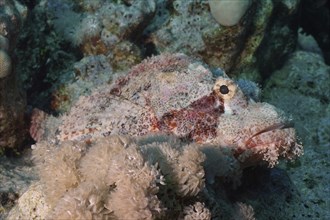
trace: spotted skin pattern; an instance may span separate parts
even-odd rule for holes
[[[108,85],[98,88],[89,96],[82,96],[66,115],[61,116],[61,123],[57,130],[56,135],[57,142],[68,140],[78,140],[87,141],[95,138],[117,134],[133,136],[141,136],[154,133],[173,134],[188,142],[196,142],[200,144],[212,144],[217,147],[223,147],[232,149],[239,160],[245,161],[249,158],[257,158],[268,161],[270,165],[276,164],[280,155],[290,159],[302,154],[302,147],[297,141],[294,129],[289,125],[290,120],[284,115],[282,111],[266,103],[256,102],[242,92],[243,90],[232,80],[225,75],[215,79],[206,65],[182,54],[165,54],[146,59],[140,64],[134,67],[124,76],[117,79],[112,85]]]

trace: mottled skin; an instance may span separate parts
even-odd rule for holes
[[[212,144],[216,147],[223,147],[232,149],[239,160],[247,162],[265,160],[271,165],[275,164],[280,156],[291,158],[302,153],[301,145],[297,144],[295,133],[288,120],[281,111],[266,103],[257,103],[245,95],[234,81],[225,76],[214,79],[211,72],[201,63],[182,54],[162,55],[151,58],[132,68],[126,76],[119,78],[110,86],[99,87],[91,96],[81,97],[68,113],[61,118],[61,124],[56,133],[55,141],[72,140],[82,140],[87,141],[94,138],[114,134],[120,134],[134,136],[140,136],[152,133],[158,133],[173,134],[187,141],[203,144]],[[43,131],[43,139],[50,140],[52,136]]]

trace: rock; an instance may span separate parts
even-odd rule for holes
[[[19,41],[17,51],[20,62],[18,66],[21,78],[27,91],[29,104],[33,106],[48,112],[62,113],[70,107],[70,103],[75,101],[76,96],[84,95],[84,89],[88,90],[94,86],[88,79],[75,75],[73,65],[86,57],[102,57],[102,65],[108,66],[115,71],[123,71],[140,62],[142,58],[141,46],[131,40],[142,34],[144,28],[156,10],[154,0],[142,1],[136,1],[130,5],[126,2],[100,1],[81,1],[81,3],[55,0],[42,0],[37,3],[31,12]],[[106,77],[100,77],[98,80],[105,84],[111,79],[110,74]],[[29,47],[26,46],[28,41]]]
[[[238,75],[242,74],[250,78],[258,78],[262,75],[267,76],[275,69],[280,67],[283,63],[286,56],[295,49],[299,1],[295,0],[272,1],[268,0],[264,1],[254,1],[238,24],[230,27],[225,27],[217,23],[210,13],[209,4],[205,1],[200,2],[194,1],[177,1],[168,1],[159,6],[154,19],[145,32],[150,37],[150,41],[154,44],[155,50],[159,52],[182,52],[196,57],[200,57],[208,64],[214,66],[219,66],[225,70],[229,75]]]
[[[11,59],[7,53],[3,50],[0,49],[0,79],[5,77],[8,76],[11,72]]]
[[[89,95],[94,88],[101,85],[111,81],[113,76],[113,71],[107,58],[103,55],[92,55],[85,57],[78,62],[74,63],[73,72],[70,73],[75,76],[75,80],[73,80],[69,83],[64,83],[52,93],[51,109],[57,112],[61,112],[62,113],[67,111],[71,108],[72,104],[76,102],[80,96],[85,95]]]
[[[20,42],[20,58],[24,63],[19,67],[29,90],[29,98],[34,106],[47,111],[63,112],[69,108],[57,108],[59,100],[68,95],[63,89],[75,81],[70,64],[82,58],[74,54],[79,51],[81,56],[91,56],[104,55],[110,64],[114,72],[125,71],[150,55],[166,52],[176,53],[180,52],[201,58],[208,64],[214,67],[221,67],[230,75],[241,75],[245,78],[256,80],[268,75],[275,69],[280,67],[287,54],[295,49],[299,0],[270,1],[253,1],[238,24],[228,27],[218,24],[211,14],[208,1],[188,1],[172,0],[162,1],[158,0],[109,2],[99,1],[82,1],[80,5],[73,2],[51,0],[41,2],[33,9],[30,23],[31,29]],[[31,41],[33,50],[26,50],[25,41]],[[65,48],[61,45],[68,45],[69,41],[71,49]],[[49,34],[40,36],[40,30]],[[43,91],[39,88],[51,88]],[[91,28],[86,28],[85,24]]]
[[[330,204],[329,196],[323,196],[329,194],[328,188],[330,177],[328,170],[330,165],[329,161],[330,153],[329,149],[330,111],[330,67],[325,64],[321,55],[314,53],[302,51],[295,51],[289,58],[281,70],[277,71],[270,77],[265,86],[263,99],[281,108],[294,119],[298,137],[300,138],[304,146],[304,155],[295,163],[282,164],[282,167],[286,169],[296,187],[300,191],[301,203],[305,206],[299,208],[298,204],[291,210],[299,210],[294,214],[296,219],[328,219],[328,213],[328,204]]]
[[[12,64],[14,62],[12,58],[14,55],[13,50],[15,46],[16,39],[26,16],[27,9],[18,2],[5,0],[0,2],[1,11],[0,12],[0,63],[0,153],[7,149],[13,150],[19,148],[25,136],[24,124],[25,98],[22,88],[18,81],[15,70]]]
[[[146,0],[144,1],[132,1],[131,3],[119,2],[109,2],[95,1],[91,11],[90,1],[83,1],[80,6],[81,12],[74,9],[74,4],[70,4],[63,1],[49,1],[48,6],[49,22],[53,24],[56,31],[60,34],[74,46],[78,46],[85,55],[97,55],[102,54],[110,57],[123,55],[127,56],[132,56],[132,52],[138,50],[134,55],[139,58],[140,52],[137,47],[133,50],[121,50],[117,48],[119,44],[124,42],[135,43],[132,39],[136,39],[142,34],[143,30],[154,14],[156,5],[154,0]],[[136,62],[131,64],[133,66]]]
[[[36,183],[32,185],[31,185],[29,189],[22,195],[18,201],[16,206],[11,210],[7,217],[8,220],[11,219],[9,220],[30,219],[41,220],[46,218],[47,212],[48,212],[50,208],[47,204],[44,197],[42,189],[42,185],[40,183]]]
[[[1,220],[16,203],[18,198],[27,190],[31,183],[33,183],[37,178],[34,167],[32,165],[30,157],[31,156],[27,151],[23,157],[17,158],[7,158],[4,156],[0,156],[1,163],[0,166],[0,218]]]
[[[246,12],[251,3],[251,1],[250,0],[242,1],[231,1],[223,0],[225,1],[217,0],[219,1],[209,0],[209,1],[210,8],[212,15],[218,23],[224,26],[232,26],[237,24]]]
[[[300,50],[308,52],[316,53],[322,55],[322,52],[315,39],[313,36],[302,33],[300,29],[298,35],[298,40],[297,49]]]
[[[266,82],[264,97],[267,100],[283,109],[287,110],[290,115],[295,119],[298,132],[305,142],[309,144],[315,144],[316,136],[317,130],[319,126],[320,119],[326,115],[325,113],[330,101],[330,67],[325,64],[321,55],[313,53],[301,51],[298,51],[292,54],[281,70],[274,72],[273,76]],[[306,129],[306,125],[308,125],[308,129]]]
[[[330,66],[330,1],[322,0],[306,0],[302,2],[302,7],[301,26],[306,33],[312,35],[315,39],[319,46],[322,51],[326,64]]]

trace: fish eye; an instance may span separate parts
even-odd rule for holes
[[[230,99],[235,95],[237,91],[237,87],[235,83],[231,79],[223,77],[219,77],[216,82],[213,88],[213,91],[220,97],[225,100],[229,100]]]
[[[221,94],[223,94],[224,95],[229,93],[229,89],[227,85],[221,85],[219,90]]]

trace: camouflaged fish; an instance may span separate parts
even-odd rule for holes
[[[269,104],[261,102],[256,102],[255,97],[259,90],[254,84],[246,81],[239,85],[225,75],[215,78],[207,66],[201,62],[190,58],[183,54],[177,54],[171,55],[167,54],[153,57],[145,60],[140,64],[134,67],[124,76],[117,79],[113,84],[96,89],[90,96],[83,96],[77,101],[68,113],[62,116],[55,136],[44,126],[42,133],[38,132],[32,132],[37,140],[48,140],[53,136],[57,141],[72,140],[87,141],[96,138],[116,134],[139,136],[155,133],[173,134],[186,141],[212,145],[232,149],[238,157],[256,160],[261,159],[267,161],[272,165],[276,163],[277,159],[282,156],[290,159],[302,153],[302,146],[297,143],[295,132],[289,119],[285,117],[282,111]]]

